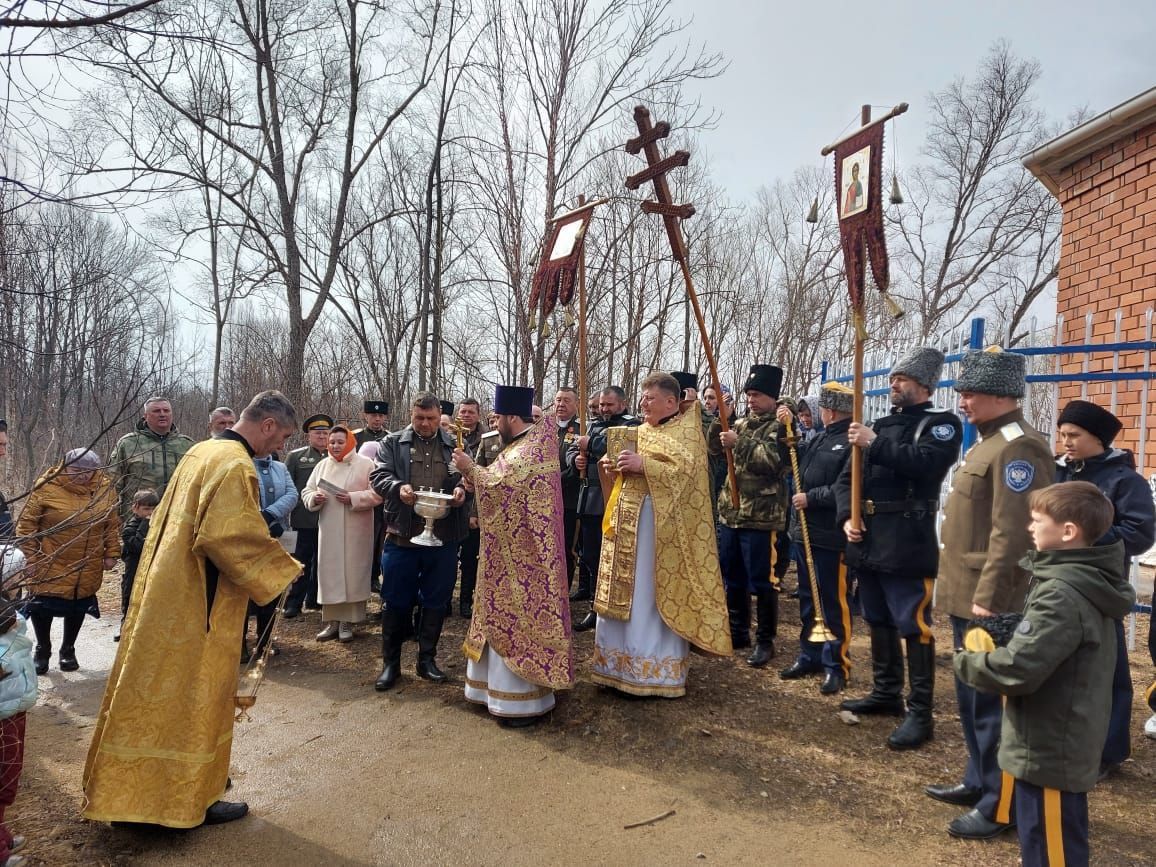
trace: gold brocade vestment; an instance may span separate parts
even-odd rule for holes
[[[672,631],[703,651],[730,656],[732,647],[724,589],[720,570],[709,483],[707,450],[697,401],[676,418],[658,426],[642,424],[637,430],[637,449],[643,458],[643,475],[623,474],[608,520],[610,531],[603,539],[594,608],[598,615],[614,620],[629,621],[633,600],[637,538],[641,506],[646,495],[651,497],[655,518],[655,599],[661,619]]]
[[[267,604],[300,572],[300,567],[270,535],[260,512],[257,476],[246,448],[236,440],[214,439],[194,445],[180,462],[151,521],[114,665],[111,671],[84,771],[85,817],[94,820],[151,823],[177,828],[195,827],[202,822],[206,808],[223,795],[228,774],[233,728],[233,697],[237,683],[243,621],[248,601]],[[207,574],[214,569],[218,574],[210,609]]]

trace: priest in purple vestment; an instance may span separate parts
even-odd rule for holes
[[[533,724],[555,707],[554,690],[573,686],[574,664],[564,545],[563,509],[556,425],[552,417],[532,422],[533,389],[499,385],[493,404],[503,448],[489,467],[478,466],[463,450],[454,451],[454,464],[475,491],[481,535],[480,563],[471,624],[462,649],[468,658],[465,689],[466,699],[486,706],[499,721],[512,726]]]

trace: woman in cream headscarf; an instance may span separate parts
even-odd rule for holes
[[[39,479],[22,512],[16,530],[29,565],[24,585],[31,595],[26,609],[36,635],[35,666],[38,674],[46,674],[51,654],[50,634],[53,618],[62,617],[64,624],[59,659],[61,671],[76,671],[79,667],[73,648],[86,614],[99,617],[96,594],[102,584],[104,571],[114,568],[121,552],[120,523],[117,514],[117,499],[98,455],[89,449],[79,448],[69,451],[62,462]]]
[[[318,599],[322,606],[323,628],[316,640],[325,641],[337,638],[343,642],[353,640],[352,625],[366,620],[366,602],[370,595],[370,577],[374,546],[373,508],[383,501],[370,487],[369,476],[375,462],[354,452],[356,440],[345,426],[336,426],[329,431],[328,456],[316,465],[302,494],[303,504],[311,511],[320,512],[317,565]]]

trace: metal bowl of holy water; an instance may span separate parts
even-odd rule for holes
[[[439,491],[419,489],[415,492],[417,499],[414,505],[414,512],[425,520],[425,528],[421,534],[411,539],[412,544],[431,547],[438,547],[444,544],[433,534],[434,521],[443,517],[448,513],[453,496]]]

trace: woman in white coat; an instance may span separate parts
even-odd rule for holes
[[[354,452],[357,443],[351,432],[345,426],[334,426],[328,435],[328,456],[316,465],[302,494],[302,499],[307,509],[320,513],[317,564],[318,599],[322,606],[323,629],[317,636],[318,641],[337,639],[345,643],[353,639],[352,624],[366,620],[366,602],[370,595],[370,576],[374,546],[373,507],[381,503],[381,497],[370,487],[369,478],[374,462]]]

